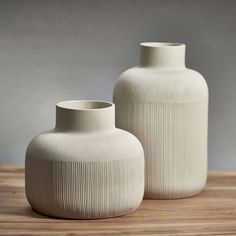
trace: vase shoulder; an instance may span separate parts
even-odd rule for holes
[[[32,140],[28,146],[27,150],[27,154],[28,158],[44,159],[48,161],[77,161],[81,162],[104,161],[112,161],[119,160],[127,158],[132,158],[139,157],[143,155],[143,150],[141,145],[137,138],[133,135],[123,130],[119,129],[115,129],[107,132],[87,133],[88,132],[81,133],[63,132],[59,132],[55,130],[45,132],[37,136]]]
[[[164,70],[156,68],[134,67],[127,70],[121,74],[115,86],[113,96],[115,100],[123,100],[137,102],[199,102],[200,100],[204,101],[208,100],[208,88],[206,82],[204,78],[201,74],[196,71],[187,68],[174,70],[168,69],[169,70]]]

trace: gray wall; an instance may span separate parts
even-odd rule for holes
[[[209,137],[209,164],[210,168],[236,167],[236,64],[236,1],[188,0],[163,1],[139,0],[93,0],[78,1],[74,0],[57,1],[15,0],[7,1],[0,0],[0,163],[23,163],[27,144],[35,134],[54,126],[55,114],[55,103],[62,100],[73,99],[94,99],[111,100],[113,87],[117,77],[121,72],[137,63],[139,55],[139,43],[145,41],[160,41],[183,42],[187,43],[187,65],[203,74],[207,80],[210,92]]]

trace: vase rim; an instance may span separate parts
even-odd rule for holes
[[[80,111],[92,111],[108,109],[114,107],[114,103],[106,101],[94,100],[69,100],[65,101],[57,102],[56,107],[67,110]]]
[[[180,43],[166,42],[143,42],[139,44],[142,46],[147,47],[162,48],[178,47],[185,47],[185,44],[184,43]]]

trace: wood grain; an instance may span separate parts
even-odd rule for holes
[[[66,220],[47,217],[32,211],[25,197],[24,184],[24,169],[22,166],[8,165],[0,165],[0,234],[3,235],[166,235],[236,235],[236,170],[214,170],[209,171],[207,186],[201,194],[195,197],[185,199],[173,200],[144,200],[139,209],[135,212],[126,216],[114,218],[98,220]]]

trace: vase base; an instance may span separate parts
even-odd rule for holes
[[[59,219],[84,220],[95,220],[111,218],[120,217],[126,215],[132,214],[136,209],[137,208],[127,211],[121,212],[114,214],[108,214],[100,215],[94,214],[94,217],[91,213],[89,216],[84,216],[71,212],[66,212],[56,213],[43,211],[35,207],[31,206],[31,209],[37,213],[46,217],[58,218]]]
[[[157,200],[171,200],[187,198],[193,197],[200,194],[203,190],[204,189],[201,189],[193,192],[185,193],[178,193],[168,194],[152,193],[148,194],[144,194],[144,199]]]

